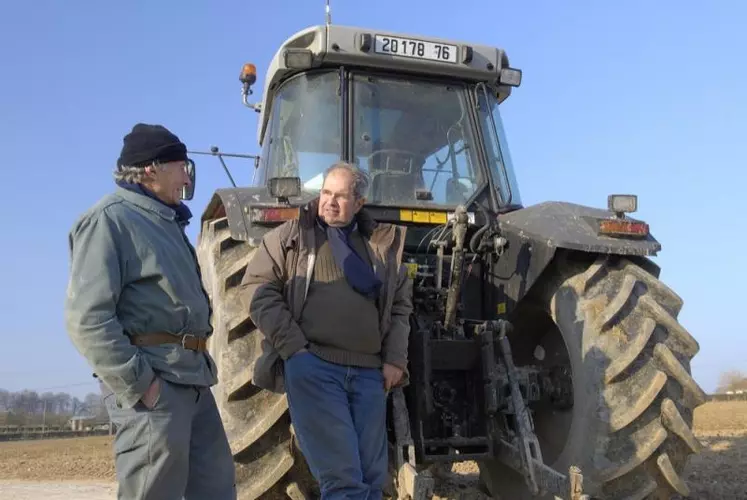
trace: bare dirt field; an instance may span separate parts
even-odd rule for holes
[[[114,471],[110,436],[0,443],[0,498],[11,498],[15,500],[54,500],[65,498],[84,500],[111,500],[115,498]],[[695,431],[705,450],[689,462],[686,478],[691,489],[690,500],[747,500],[747,402],[710,402],[697,409],[695,416]],[[452,480],[438,489],[436,499],[478,500],[486,498],[474,489],[476,482],[476,466],[471,462],[454,465]]]

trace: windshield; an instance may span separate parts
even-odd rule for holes
[[[355,75],[353,79],[352,140],[352,154],[358,166],[369,173],[371,180],[367,201],[374,204],[400,206],[438,205],[455,206],[465,202],[472,196],[483,181],[478,165],[464,88],[447,84],[364,75]]]
[[[341,158],[342,150],[341,114],[342,98],[338,93],[340,86],[338,72],[325,72],[323,73],[305,73],[295,77],[284,83],[275,96],[272,106],[272,112],[264,138],[260,166],[259,178],[255,179],[254,185],[265,185],[268,179],[274,177],[300,177],[303,189],[307,191],[315,192],[321,189],[321,180],[323,171]]]
[[[483,133],[490,174],[500,193],[501,200],[501,206],[522,206],[518,185],[516,179],[500,114],[498,101],[494,92],[484,85],[478,85],[477,90],[478,113],[480,121],[480,126]]]
[[[471,123],[466,88],[459,85],[358,74],[351,75],[349,122],[351,129],[343,131],[343,106],[348,94],[341,88],[339,71],[301,73],[281,85],[276,93],[263,142],[259,168],[252,185],[265,185],[271,177],[299,177],[304,191],[315,195],[321,190],[324,170],[344,157],[343,134],[349,134],[351,158],[359,167],[368,172],[371,180],[367,197],[371,204],[404,207],[452,207],[466,203],[487,181],[485,174],[489,171],[494,184],[498,187],[502,204],[520,204],[520,199],[502,127],[496,98],[481,87],[477,88],[478,114],[489,161],[489,170],[481,170]]]

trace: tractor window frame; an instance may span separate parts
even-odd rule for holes
[[[421,75],[408,75],[404,77],[400,74],[382,70],[361,69],[357,68],[347,72],[347,81],[349,114],[347,126],[349,150],[348,160],[368,173],[368,168],[359,164],[358,154],[356,150],[360,133],[356,131],[355,121],[359,114],[356,95],[356,81],[368,78],[376,78],[391,81],[405,81],[440,86],[447,86],[452,88],[456,94],[464,111],[464,126],[465,136],[472,144],[469,153],[470,168],[474,175],[474,182],[467,197],[461,200],[450,203],[422,200],[392,203],[381,203],[368,199],[366,205],[386,208],[425,209],[453,211],[460,204],[470,208],[484,194],[484,190],[490,184],[489,173],[486,168],[481,135],[477,129],[477,117],[472,94],[472,86],[461,81],[440,77],[432,77]],[[428,152],[428,157],[438,154],[440,150]]]
[[[263,137],[259,163],[253,184],[258,187],[267,185],[270,178],[280,176],[282,167],[275,164],[279,151],[276,142],[280,136],[278,127],[280,116],[288,102],[283,95],[295,91],[302,97],[295,101],[298,106],[306,99],[312,104],[318,102],[315,95],[292,87],[308,85],[310,80],[317,80],[321,92],[329,91],[334,95],[335,109],[326,116],[326,121],[322,119],[315,129],[313,120],[310,128],[308,120],[301,121],[300,130],[296,130],[295,140],[291,140],[291,148],[295,148],[304,130],[314,130],[325,135],[327,141],[339,141],[333,152],[327,152],[309,150],[298,154],[297,168],[293,174],[285,173],[283,175],[296,175],[301,179],[303,191],[317,194],[321,187],[309,188],[304,185],[319,177],[330,165],[344,158],[345,149],[344,138],[347,133],[344,126],[344,118],[347,106],[344,96],[340,91],[343,85],[340,70],[333,68],[322,68],[298,73],[281,82],[275,91],[272,106]],[[329,158],[312,162],[313,167],[309,168],[309,162],[302,159],[302,155],[316,155],[322,157],[329,154]],[[311,173],[303,176],[304,170]],[[324,78],[329,78],[330,82],[325,82]]]
[[[475,102],[475,111],[481,138],[481,144],[487,169],[498,194],[501,211],[517,209],[523,207],[515,170],[513,165],[500,111],[500,105],[495,90],[481,81],[473,87],[472,92]]]

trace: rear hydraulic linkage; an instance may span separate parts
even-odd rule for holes
[[[533,495],[548,492],[569,500],[591,500],[590,496],[583,493],[583,477],[579,468],[571,465],[568,477],[544,464],[538,440],[534,431],[530,412],[526,406],[520,389],[518,372],[514,363],[507,334],[513,326],[506,320],[486,321],[481,327],[479,332],[483,339],[482,356],[487,382],[486,386],[487,410],[491,421],[498,409],[497,392],[498,364],[495,359],[495,346],[497,342],[501,357],[501,361],[507,377],[511,394],[511,410],[515,424],[515,436],[510,442],[498,436],[497,458],[523,474],[528,488]]]
[[[527,485],[534,496],[547,491],[565,500],[592,500],[588,495],[583,494],[583,479],[579,467],[571,466],[568,477],[544,464],[538,440],[534,432],[530,413],[524,402],[520,387],[518,370],[514,364],[507,334],[513,326],[507,320],[482,321],[475,332],[481,340],[481,357],[485,387],[485,408],[491,439],[495,444],[496,458],[523,474]],[[418,473],[415,467],[413,441],[409,431],[409,416],[401,389],[394,391],[393,398],[395,421],[395,475],[398,485],[398,497],[416,500],[429,498],[434,488],[433,477],[427,473]],[[460,205],[456,210],[452,221],[454,246],[452,250],[451,271],[451,282],[447,294],[443,328],[458,337],[464,338],[463,327],[456,317],[461,293],[463,268],[465,259],[465,241],[469,221],[465,208]],[[509,437],[497,427],[499,414],[499,392],[507,377],[511,395],[509,412],[515,421],[514,435]],[[443,245],[439,249],[439,288]],[[500,352],[500,361],[496,359],[496,343]],[[408,450],[409,461],[404,458],[404,449]]]

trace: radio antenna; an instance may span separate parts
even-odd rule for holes
[[[326,9],[325,7],[326,15],[326,23],[328,27],[331,23],[330,1],[331,0],[326,0]]]

